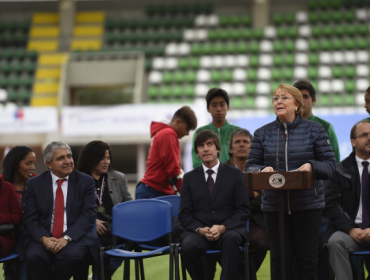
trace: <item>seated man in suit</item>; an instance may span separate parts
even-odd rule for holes
[[[29,280],[66,280],[71,278],[84,261],[86,254],[90,251],[96,263],[99,264],[99,253],[100,245],[97,234],[93,227],[96,219],[97,212],[95,192],[95,183],[92,177],[74,170],[74,164],[70,148],[66,143],[60,141],[50,143],[43,152],[45,162],[49,170],[27,181],[26,189],[23,225],[26,233],[22,236],[18,246],[18,251],[22,260],[26,261]]]
[[[185,230],[181,247],[186,267],[193,280],[204,280],[204,273],[201,260],[201,254],[210,249],[222,251],[221,262],[222,270],[220,279],[235,279],[239,256],[239,246],[246,242],[247,232],[246,224],[250,213],[250,207],[244,187],[243,173],[238,169],[219,162],[218,158],[221,148],[220,141],[217,134],[210,130],[204,130],[197,135],[194,141],[194,149],[203,164],[185,175],[183,181],[180,206],[179,219]]]
[[[337,164],[335,173],[331,178],[325,190],[325,212],[330,221],[322,240],[322,244],[327,244],[329,255],[330,263],[337,280],[348,280],[353,279],[349,255],[352,251],[370,250],[370,200],[369,189],[370,181],[369,176],[370,164],[370,125],[367,120],[363,120],[353,126],[350,133],[351,141],[354,151],[345,159]],[[367,262],[370,259],[364,258]]]

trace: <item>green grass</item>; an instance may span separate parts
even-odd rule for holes
[[[152,258],[144,260],[144,266],[146,278],[152,280],[159,280],[168,279],[169,275],[168,266],[169,268],[169,260],[168,256],[162,256],[160,257]],[[261,267],[257,274],[257,280],[265,280],[270,279],[270,262],[269,251],[264,262]],[[118,280],[122,279],[123,275],[123,265],[116,271],[116,272],[112,278],[112,280]],[[134,261],[131,261],[130,266],[131,266],[130,275],[130,279],[135,279]],[[216,274],[214,279],[220,279],[221,267],[217,264]],[[0,280],[4,280],[3,274],[1,271]],[[188,275],[187,279],[191,279],[189,275]]]

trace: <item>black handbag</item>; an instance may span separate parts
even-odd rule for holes
[[[0,227],[0,235],[2,236],[6,236],[12,234],[14,231],[14,225],[12,224],[1,224]]]

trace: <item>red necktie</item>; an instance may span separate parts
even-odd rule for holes
[[[53,237],[58,238],[58,239],[62,237],[63,232],[64,220],[64,196],[61,187],[62,183],[67,180],[65,179],[60,179],[56,182],[58,182],[58,187],[56,191],[55,204],[54,216],[53,233]]]

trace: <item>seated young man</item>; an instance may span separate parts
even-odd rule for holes
[[[186,267],[193,280],[204,280],[204,273],[201,258],[202,253],[210,249],[222,251],[221,264],[222,268],[221,279],[235,279],[239,256],[239,246],[245,242],[247,237],[247,231],[246,224],[250,214],[250,206],[244,186],[243,173],[238,169],[222,163],[218,160],[220,149],[220,141],[217,134],[210,130],[204,130],[197,134],[194,143],[195,152],[202,161],[202,165],[185,174],[182,187],[179,220],[184,229],[184,238],[181,246]]]

